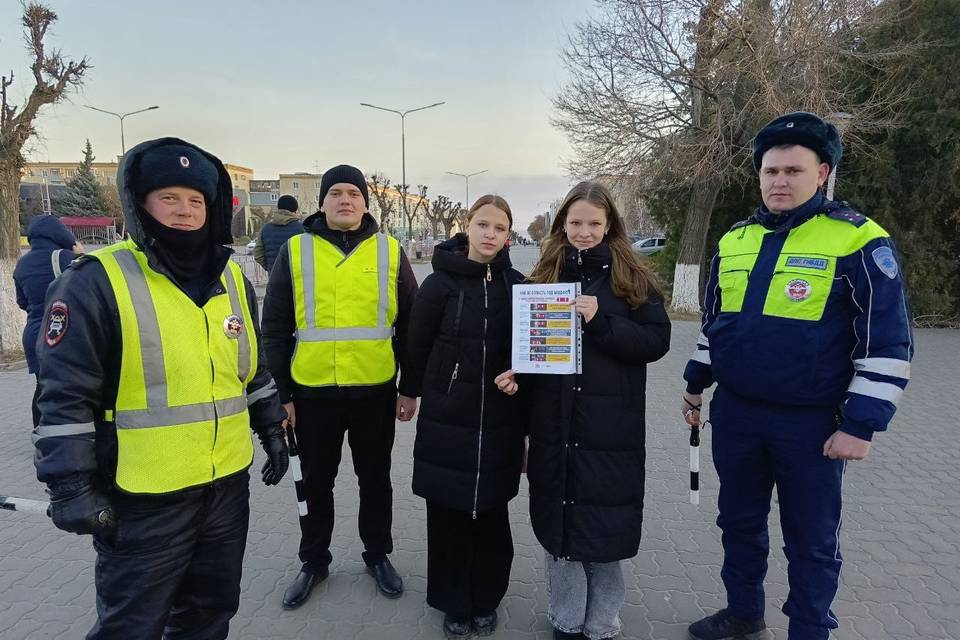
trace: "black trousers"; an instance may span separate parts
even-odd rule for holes
[[[511,566],[514,552],[507,505],[478,514],[475,521],[469,513],[443,507],[428,501],[427,506],[428,563],[427,604],[461,620],[477,615],[487,614],[497,609],[508,587]]]
[[[359,487],[359,534],[365,549],[363,557],[368,564],[376,563],[392,552],[392,487],[390,478],[391,456],[395,433],[396,393],[389,391],[370,398],[329,400],[295,399],[296,425],[308,514],[300,518],[301,537],[299,557],[306,571],[319,572],[331,563],[330,545],[335,519],[333,490],[341,459],[344,433],[348,440]]]
[[[249,474],[244,472],[205,487],[191,489],[169,496],[140,499],[128,496],[117,496],[113,503],[119,524],[111,538],[96,536],[93,541],[97,554],[95,570],[98,621],[87,636],[88,640],[127,638],[142,640],[221,640],[227,638],[229,622],[239,607],[241,573],[249,520]]]

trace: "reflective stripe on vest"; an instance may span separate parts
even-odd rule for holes
[[[297,344],[291,364],[291,376],[297,383],[306,386],[362,386],[385,383],[394,376],[396,370],[392,342],[397,311],[397,282],[399,271],[400,242],[389,236],[378,233],[363,241],[346,255],[331,243],[313,234],[305,233],[293,237],[287,242],[294,293]]]
[[[762,311],[763,315],[811,321],[817,321],[822,318],[835,276],[837,260],[856,252],[871,240],[889,235],[882,228],[871,220],[859,227],[822,215],[818,215],[790,230],[777,259]],[[721,290],[721,312],[741,312],[750,275],[757,260],[764,236],[771,231],[758,224],[751,224],[728,231],[720,240],[720,262],[718,272],[718,284]]]
[[[165,493],[210,482],[245,469],[251,463],[253,453],[245,390],[256,369],[257,342],[239,266],[230,261],[220,279],[226,294],[213,295],[201,309],[169,279],[149,268],[146,257],[131,240],[91,253],[105,268],[117,301],[122,335],[121,369],[115,409],[105,413],[116,423],[118,446],[116,484],[126,492],[150,494]]]

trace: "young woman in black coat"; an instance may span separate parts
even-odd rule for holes
[[[472,634],[489,635],[497,626],[497,608],[507,588],[513,552],[507,504],[517,494],[523,454],[523,429],[517,400],[499,392],[493,379],[509,368],[512,285],[524,279],[512,266],[505,245],[513,222],[510,207],[501,197],[486,195],[477,200],[467,215],[467,231],[435,247],[432,262],[434,272],[422,283],[412,310],[410,347],[411,379],[420,381],[422,398],[414,450],[413,492],[427,500],[428,566],[427,603],[445,613],[444,629],[448,637],[464,637]]]
[[[662,357],[669,350],[670,324],[653,274],[634,254],[609,190],[597,183],[581,182],[564,198],[530,279],[534,283],[580,282],[582,294],[573,303],[582,318],[582,375],[527,375],[519,381],[528,397],[530,435],[527,474],[530,486],[530,514],[535,534],[546,551],[546,578],[549,603],[548,614],[556,638],[608,638],[618,635],[625,592],[621,561],[635,555],[640,542],[644,493],[646,364]],[[507,393],[516,393],[519,385],[511,370],[497,377],[498,386]]]

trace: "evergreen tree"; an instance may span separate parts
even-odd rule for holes
[[[102,216],[109,215],[109,207],[101,187],[97,182],[92,166],[94,159],[91,143],[88,138],[84,151],[84,157],[77,172],[71,179],[67,181],[65,193],[56,200],[54,207],[58,214],[64,216]]]

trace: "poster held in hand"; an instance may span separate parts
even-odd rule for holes
[[[582,372],[581,318],[575,311],[573,304],[580,291],[580,283],[514,285],[513,290],[513,322],[511,355],[512,369],[517,373],[562,374],[578,374]]]

